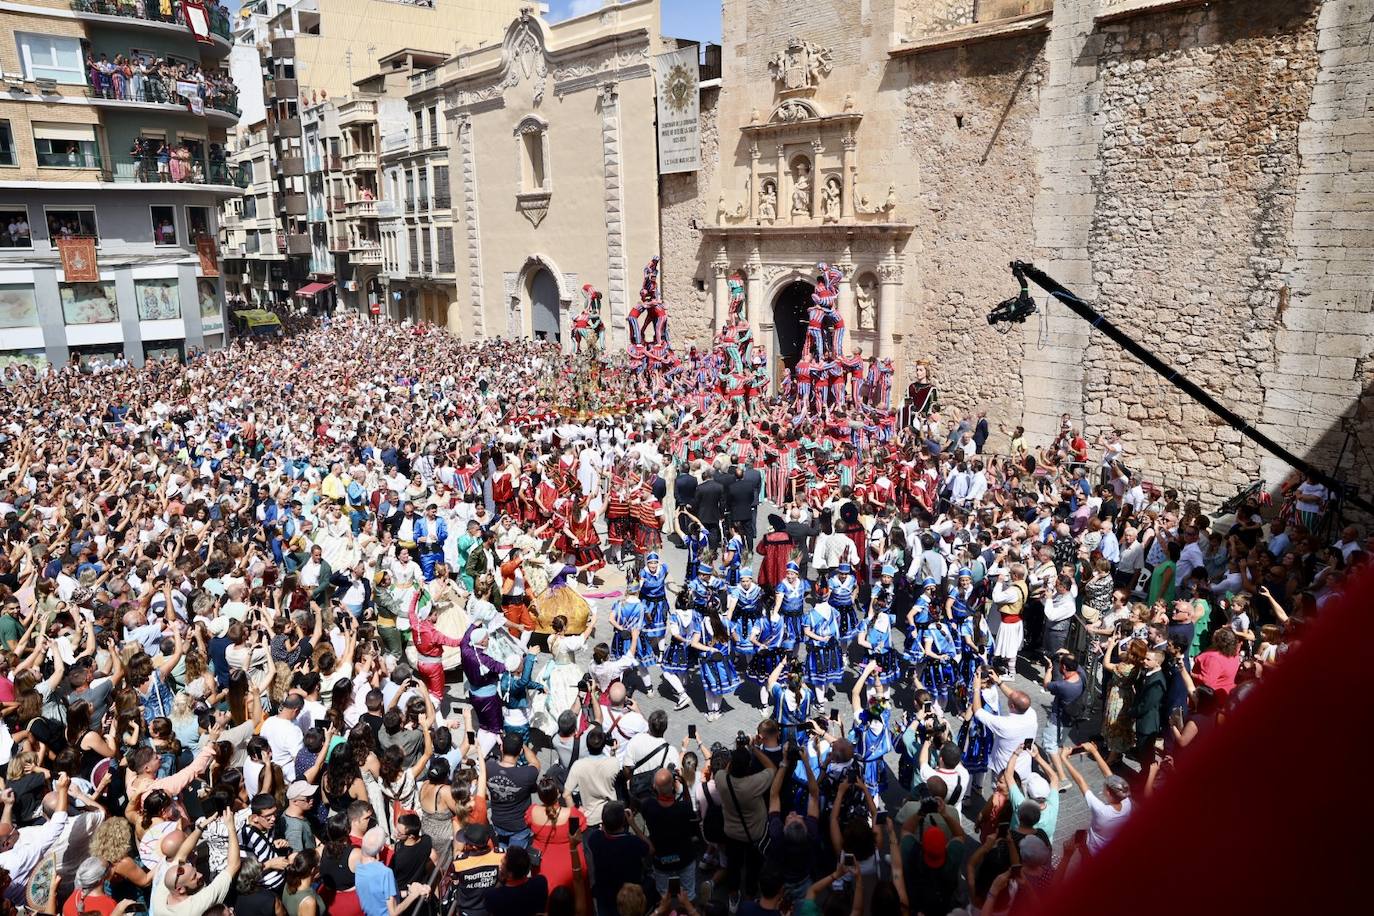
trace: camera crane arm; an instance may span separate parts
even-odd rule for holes
[[[1033,264],[1015,260],[1010,266],[1022,288],[1018,298],[1002,304],[989,315],[989,323],[1004,321],[1024,322],[1034,310],[1033,300],[1029,298],[1028,281],[1033,282],[1074,313],[1222,420],[1229,426],[1279,459],[1326,485],[1350,504],[1370,514],[1374,514],[1374,504],[1363,498],[1349,486],[1296,455],[1266,435],[1112,323],[1089,304]]]

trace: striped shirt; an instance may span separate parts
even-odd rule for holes
[[[253,855],[260,863],[265,863],[278,855],[272,844],[272,837],[249,822],[241,826],[239,838],[243,853]],[[261,883],[266,887],[274,891],[279,890],[284,884],[284,872],[279,870],[266,870],[262,872]]]

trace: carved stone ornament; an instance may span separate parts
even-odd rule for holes
[[[548,213],[552,193],[544,191],[517,194],[517,209],[536,229]]]
[[[777,53],[769,62],[770,72],[782,91],[814,89],[822,76],[828,75],[832,67],[831,50],[818,46],[794,36],[789,41],[785,49]]]
[[[858,193],[855,205],[856,212],[867,215],[891,213],[897,207],[897,200],[895,185],[889,185],[882,203],[872,202],[867,192]]]
[[[773,120],[778,123],[794,123],[818,117],[813,107],[802,101],[793,99],[781,104],[774,113]]]
[[[535,81],[533,101],[536,106],[542,102],[548,70],[542,44],[532,20],[522,15],[522,21],[506,44],[506,70],[503,77],[498,81],[479,88],[457,90],[454,100],[457,107],[465,107],[504,96],[506,90],[517,86],[524,80]]]

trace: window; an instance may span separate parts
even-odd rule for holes
[[[414,142],[417,149],[424,147],[424,114],[422,110],[417,110],[414,114]]]
[[[406,185],[405,198],[407,212],[413,211],[415,206],[414,202],[415,190],[414,172],[408,169],[405,174]]]
[[[151,225],[154,243],[158,246],[175,246],[179,243],[175,217],[175,207],[169,206],[150,206],[151,216]]]
[[[96,218],[94,208],[82,208],[78,209],[46,209],[47,228],[49,239],[54,245],[59,238],[68,237],[98,237]]]
[[[429,146],[436,147],[439,145],[439,122],[437,106],[428,108],[429,128]]]
[[[34,142],[38,165],[47,168],[99,168],[101,164],[98,144],[96,140],[94,125],[35,122],[33,126]]]
[[[14,147],[10,125],[7,120],[0,120],[0,166],[14,166],[18,165]]]
[[[257,219],[258,198],[251,196],[247,196],[242,199],[242,218],[247,219]]]
[[[31,230],[29,225],[27,208],[21,207],[0,210],[0,248],[32,248]]]
[[[524,186],[526,190],[538,190],[543,188],[545,179],[542,143],[542,134],[532,132],[523,135],[525,158]]]
[[[211,224],[209,207],[187,206],[186,210],[188,233],[189,238],[194,241],[202,237],[211,237]]]
[[[422,271],[428,271],[429,266],[432,262],[430,243],[430,231],[427,227],[420,230],[420,264]]]
[[[53,79],[60,83],[82,85],[86,83],[80,39],[28,33],[15,33],[18,44],[23,73],[26,79]]]
[[[531,115],[524,118],[515,128],[515,136],[517,140],[521,162],[521,192],[527,194],[549,191],[547,164],[548,157],[547,124],[536,116]]]

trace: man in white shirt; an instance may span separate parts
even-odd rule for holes
[[[1077,610],[1076,597],[1076,585],[1071,575],[1060,574],[1044,604],[1045,628],[1042,643],[1043,651],[1051,657],[1066,645],[1072,620]]]
[[[1034,740],[1038,734],[1038,718],[1028,695],[1011,687],[990,671],[987,680],[974,680],[971,703],[976,711],[974,715],[993,734],[993,743],[989,755],[989,771],[995,773],[1004,771],[1011,759],[1014,749]],[[997,685],[1005,699],[1003,705],[1008,711],[998,714],[989,713],[982,705],[982,692],[987,682]],[[1031,756],[1019,754],[1015,772],[1024,781],[1031,773]]]
[[[1179,583],[1186,583],[1194,569],[1201,567],[1205,564],[1205,554],[1200,542],[1201,538],[1201,533],[1195,521],[1188,521],[1182,530],[1183,545],[1176,567],[1174,582]]]
[[[295,758],[303,746],[303,733],[295,721],[304,705],[302,698],[296,694],[291,694],[283,700],[280,712],[264,721],[259,733],[271,746],[272,762],[281,768],[285,778],[290,782],[296,778]]]
[[[662,768],[677,768],[680,761],[679,751],[666,737],[668,717],[664,710],[653,710],[647,718],[647,731],[637,734],[622,746],[619,753],[620,763],[629,770],[631,777],[638,773],[651,773]]]

